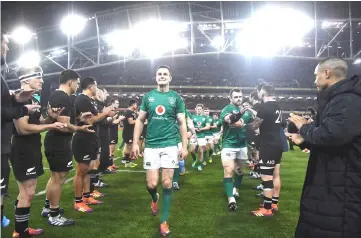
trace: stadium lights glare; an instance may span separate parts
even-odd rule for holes
[[[20,57],[17,62],[17,63],[19,67],[29,67],[38,66],[40,63],[40,57],[38,53],[34,51],[29,51],[20,56]]]
[[[80,33],[84,28],[86,24],[87,20],[87,19],[81,16],[72,14],[72,15],[65,16],[61,22],[61,28],[64,33],[68,36],[74,36]]]
[[[353,64],[361,64],[361,58],[357,58],[354,62]]]
[[[112,47],[112,50],[109,51],[108,54],[114,54],[120,56],[126,57],[131,55],[136,46],[134,41],[133,38],[132,31],[126,30],[116,30],[104,36],[104,40],[108,43],[108,45]]]
[[[310,18],[301,12],[286,8],[269,7],[261,10],[255,14],[249,19],[247,21],[244,29],[237,37],[237,48],[242,54],[254,56],[271,56],[275,55],[285,46],[297,46],[302,45],[302,40],[307,33],[314,27],[314,21]]]
[[[223,36],[217,36],[212,40],[211,45],[220,50],[221,49],[223,48],[224,44],[224,38],[221,37]]]
[[[35,34],[36,33],[31,32],[28,28],[21,26],[22,27],[18,27],[12,32],[11,37],[16,43],[24,45],[25,44],[29,42]]]

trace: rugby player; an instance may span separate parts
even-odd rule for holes
[[[112,159],[113,163],[111,166],[114,170],[118,169],[119,167],[114,164],[114,156],[115,148],[118,143],[118,128],[120,121],[120,115],[118,112],[113,118],[112,123],[110,127],[110,143],[109,148],[110,154],[109,154]],[[116,111],[119,107],[119,100],[117,99],[112,99],[111,102],[111,104],[114,108]]]
[[[209,108],[204,108],[204,112],[203,113],[205,117],[206,115],[207,121],[207,125],[209,122],[210,126],[209,129],[204,131],[206,141],[209,148],[208,153],[209,151],[209,155],[207,156],[207,152],[206,149],[203,153],[204,158],[203,165],[205,165],[207,164],[206,159],[207,161],[207,157],[209,158],[207,162],[212,163],[212,157],[214,149],[214,138],[213,131],[211,131],[217,127],[214,124],[213,126],[214,120],[213,122],[213,117],[210,117],[210,113]]]
[[[32,200],[35,194],[37,178],[44,173],[42,161],[41,145],[41,137],[40,133],[52,129],[62,129],[67,125],[60,122],[54,122],[64,108],[54,108],[48,107],[47,113],[48,115],[44,118],[39,111],[24,117],[14,120],[14,126],[10,160],[13,168],[14,175],[17,181],[19,192],[15,205],[15,229],[12,236],[13,238],[20,237],[28,237],[43,234],[43,229],[33,229],[28,227],[30,215],[30,209]],[[18,77],[20,81],[22,90],[27,91],[33,90],[37,91],[41,90],[43,82],[42,75],[44,74],[40,66],[28,68],[20,67],[18,71]],[[40,102],[33,98],[23,104],[33,104],[40,105]]]
[[[63,109],[56,121],[66,124],[67,128],[60,131],[58,130],[50,130],[45,134],[44,144],[45,154],[49,164],[51,175],[46,187],[46,197],[45,204],[42,210],[42,216],[48,218],[48,223],[55,226],[60,226],[73,225],[74,221],[61,215],[64,210],[59,208],[62,188],[69,171],[73,169],[73,165],[72,156],[73,158],[71,143],[73,132],[80,131],[92,133],[95,132],[88,129],[89,125],[79,126],[73,125],[74,109],[71,95],[75,93],[79,86],[79,74],[72,70],[65,70],[60,74],[59,81],[60,85],[58,89],[51,94],[48,101],[48,105],[54,108],[63,108]]]
[[[215,113],[213,115],[213,127],[212,131],[214,138],[214,153],[217,155],[219,155],[221,151],[220,134],[221,129],[223,122],[222,124],[222,120],[219,119],[219,115]]]
[[[124,118],[123,123],[123,132],[122,136],[124,143],[125,141],[125,146],[123,152],[123,159],[126,160],[125,167],[129,168],[133,168],[137,166],[137,164],[133,163],[131,158],[132,146],[134,142],[133,139],[134,131],[134,127],[136,122],[138,105],[137,101],[133,100],[130,100],[128,104],[129,107],[128,107],[124,113],[125,120]]]
[[[170,209],[172,196],[172,182],[174,173],[174,169],[178,167],[178,160],[184,160],[187,156],[187,129],[185,115],[185,106],[183,101],[179,94],[174,91],[169,89],[169,84],[172,79],[170,68],[166,66],[159,66],[156,73],[157,88],[149,92],[143,97],[138,118],[137,118],[134,131],[132,155],[135,159],[139,154],[139,140],[142,132],[145,119],[148,119],[147,136],[144,153],[144,168],[146,171],[147,189],[152,198],[151,205],[152,214],[157,216],[159,196],[157,192],[157,187],[159,180],[159,169],[162,169],[162,185],[163,189],[162,204],[162,214],[160,222],[160,234],[163,236],[169,236],[170,230],[167,221]],[[177,121],[179,124],[179,129],[182,139],[182,148],[180,152],[177,146],[177,140],[178,134]]]
[[[203,111],[204,107],[202,104],[197,104],[195,109],[196,113],[195,115],[192,115],[192,120],[195,128],[197,140],[196,141],[193,137],[191,140],[191,154],[194,162],[193,162],[192,166],[193,168],[197,167],[199,172],[203,170],[203,162],[204,156],[203,152],[205,151],[207,142],[206,141],[204,131],[209,130],[210,128],[210,123],[207,122],[207,118],[203,115]],[[197,148],[198,146],[199,160],[197,160],[196,153]]]
[[[226,195],[228,199],[228,207],[230,211],[235,211],[237,208],[235,197],[239,196],[239,191],[243,176],[242,165],[243,167],[243,161],[248,159],[247,150],[247,143],[245,131],[245,125],[253,119],[253,115],[242,108],[242,101],[243,97],[241,89],[232,89],[230,92],[230,104],[223,108],[220,118],[223,120],[223,148],[221,152],[221,158],[224,171],[224,187]],[[232,178],[234,178],[234,184]]]
[[[272,211],[277,212],[278,210],[278,202],[281,184],[280,179],[280,166],[283,150],[283,143],[280,132],[282,130],[282,112],[275,98],[275,91],[273,87],[269,85],[264,85],[260,91],[258,97],[263,102],[256,110],[249,108],[246,109],[250,111],[257,117],[262,120],[260,127],[260,144],[259,159],[264,198],[264,203],[259,209],[251,212],[252,215],[260,217],[274,216]]]
[[[73,136],[72,145],[75,161],[76,159],[76,173],[74,179],[74,193],[75,195],[74,210],[81,212],[91,212],[94,210],[87,205],[94,204],[100,204],[102,203],[90,196],[90,178],[88,174],[89,169],[93,167],[92,161],[96,160],[100,148],[98,135],[95,133],[88,133],[80,131]],[[97,83],[94,78],[87,77],[80,80],[80,87],[82,91],[82,94],[78,95],[75,101],[75,108],[78,127],[86,124],[88,125],[92,125],[108,117],[113,117],[115,113],[112,106],[104,108],[99,114],[94,105],[96,103],[91,99],[96,95],[97,89]],[[83,113],[84,114],[90,115],[83,120],[82,119]],[[90,129],[94,129],[94,127],[90,127]]]

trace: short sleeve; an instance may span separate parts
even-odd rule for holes
[[[224,108],[221,113],[220,118],[223,122],[224,120],[224,119],[227,115],[231,114],[231,111],[230,111],[228,106]]]
[[[78,114],[86,112],[92,112],[90,113],[95,114],[97,113],[94,106],[93,105],[90,100],[87,100],[83,98],[79,98],[79,100],[76,100],[75,105],[76,110]]]
[[[208,124],[212,125],[213,121],[213,119],[212,118],[208,118],[207,123]]]
[[[176,110],[176,114],[181,113],[185,113],[185,104],[182,98],[178,95],[177,98]]]
[[[247,111],[241,116],[243,117],[241,117],[244,123],[248,123],[252,121],[253,120],[253,116],[251,112]]]
[[[125,118],[129,119],[127,118],[133,118],[133,114],[130,110],[126,110],[124,114]]]
[[[147,104],[148,100],[148,94],[146,94],[142,99],[141,105],[140,106],[140,110],[147,112],[148,106]]]
[[[49,106],[52,108],[63,108],[65,109],[61,112],[60,116],[65,116],[70,117],[71,115],[72,107],[73,107],[71,98],[68,96],[60,94],[55,94],[49,98],[48,105]]]

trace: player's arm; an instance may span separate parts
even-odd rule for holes
[[[189,129],[192,134],[192,135],[196,135],[196,132],[194,127],[193,120],[191,118],[187,117],[186,120],[188,129]]]
[[[206,123],[206,126],[202,128],[199,129],[199,131],[206,131],[210,129],[210,123]]]
[[[187,122],[185,117],[185,113],[178,113],[177,115],[177,119],[179,126],[179,130],[181,135],[182,141],[182,148],[187,148]]]
[[[135,122],[133,138],[133,144],[137,144],[139,143],[139,139],[143,131],[144,124],[147,116],[147,112],[140,110],[139,113],[138,117]]]
[[[19,135],[26,135],[37,134],[48,130],[58,128],[56,125],[57,124],[47,124],[43,125],[29,124],[28,121],[29,120],[29,116],[25,116],[13,121]]]
[[[93,125],[98,122],[104,119],[109,116],[113,116],[114,112],[112,110],[112,106],[103,108],[103,111],[97,114],[97,113],[93,105],[88,101],[82,100],[84,101],[81,101],[77,102],[76,106],[77,110],[81,113],[85,113],[90,111],[92,114],[92,116],[88,118],[85,119],[84,122],[89,125]]]
[[[351,97],[346,100],[346,99],[340,96],[333,99],[330,103],[329,110],[325,113],[326,117],[320,124],[318,127],[312,124],[304,124],[300,129],[300,135],[304,138],[305,142],[313,145],[324,146],[341,146],[351,142],[353,139],[361,134],[361,117],[360,112],[361,104],[359,99]]]
[[[237,114],[232,114],[231,113],[227,114],[224,118],[224,122],[225,122],[236,127],[240,127],[244,126],[244,123],[242,119],[240,118],[238,118],[238,116]],[[234,116],[236,115],[237,115],[237,116]],[[236,120],[238,121],[235,121]]]

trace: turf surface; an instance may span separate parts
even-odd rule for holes
[[[238,201],[238,210],[234,213],[228,212],[223,186],[223,171],[219,156],[214,156],[212,164],[206,166],[202,173],[191,168],[191,156],[187,161],[186,175],[180,177],[181,190],[173,193],[172,206],[169,221],[172,237],[202,238],[207,237],[227,237],[288,238],[293,237],[299,213],[299,202],[306,169],[308,155],[297,150],[284,154],[281,166],[281,174],[282,186],[280,198],[279,213],[272,218],[265,218],[253,217],[249,215],[250,211],[259,207],[260,199],[255,196],[256,192],[250,188],[259,184],[259,180],[251,179],[245,176],[242,183],[242,187]],[[99,190],[107,195],[101,199],[105,203],[99,206],[92,206],[96,210],[90,214],[79,213],[73,210],[73,181],[68,182],[64,187],[61,201],[61,205],[65,210],[66,217],[75,219],[77,225],[65,228],[53,227],[47,224],[47,220],[40,216],[44,201],[45,195],[40,195],[45,188],[49,175],[49,170],[45,170],[45,174],[39,178],[37,189],[37,195],[34,199],[31,209],[30,228],[45,228],[45,234],[41,237],[82,237],[86,238],[107,237],[138,238],[159,237],[159,224],[160,214],[156,217],[151,216],[150,203],[150,196],[147,192],[145,185],[145,174],[142,168],[142,158],[137,161],[138,166],[132,169],[124,168],[119,159],[115,162],[122,167],[116,174],[105,175],[104,180],[112,187]],[[1,237],[10,238],[14,225],[14,202],[18,191],[15,179],[11,173],[9,188],[10,197],[5,197],[5,214],[11,221],[10,227],[2,229]],[[117,149],[115,157],[120,157],[121,153]],[[73,177],[75,171],[71,171],[68,178]],[[47,162],[44,156],[44,167],[48,167]],[[160,185],[157,191],[162,192]]]

